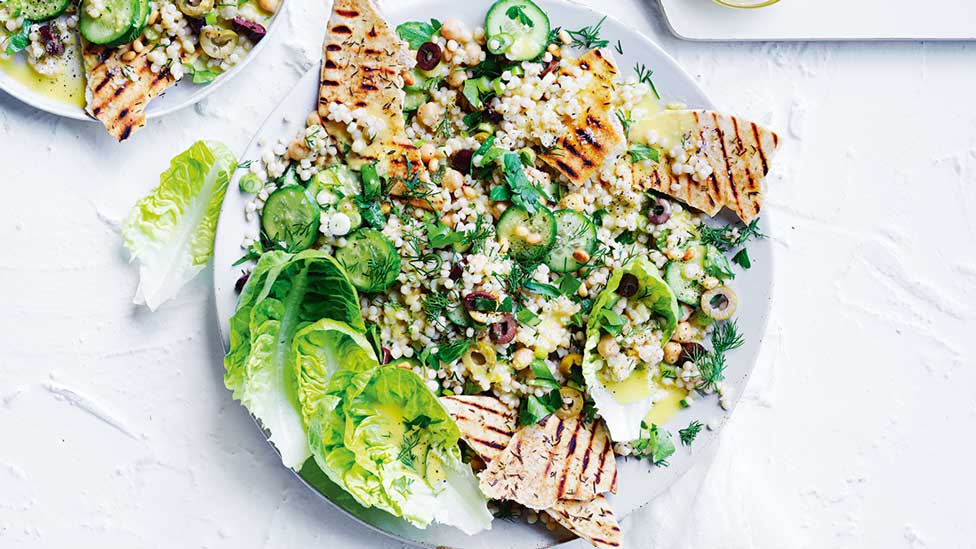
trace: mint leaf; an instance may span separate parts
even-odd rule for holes
[[[435,19],[431,19],[430,23],[422,22],[411,22],[403,23],[395,28],[399,37],[408,43],[411,49],[416,50],[420,48],[424,43],[429,42],[440,31],[441,23]]]

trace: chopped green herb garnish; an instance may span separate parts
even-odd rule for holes
[[[656,424],[651,424],[649,428],[645,421],[641,421],[641,431],[642,435],[632,444],[633,456],[648,459],[654,466],[664,467],[668,466],[667,458],[674,454],[676,449],[667,432],[660,430]]]
[[[653,147],[640,143],[633,143],[630,147],[627,152],[630,157],[632,163],[636,163],[648,160],[655,162],[659,162],[659,153],[657,149]]]
[[[400,38],[407,42],[412,50],[418,50],[425,42],[430,42],[435,35],[440,32],[441,24],[437,19],[431,19],[429,23],[423,22],[410,22],[404,23],[396,27],[396,31]]]
[[[679,430],[679,437],[683,445],[690,446],[704,426],[698,421],[693,421],[685,428]]]
[[[521,24],[530,28],[534,27],[534,22],[524,12],[522,6],[515,5],[508,8],[506,15],[513,20],[517,20]]]
[[[634,67],[639,82],[648,84],[658,100],[660,96],[651,77],[653,74],[653,70],[646,68],[644,64],[639,64]]]
[[[747,249],[743,248],[732,257],[732,261],[744,269],[751,269],[751,261],[748,254]]]
[[[580,49],[598,49],[606,47],[610,41],[600,38],[600,33],[602,25],[607,17],[604,16],[596,25],[584,27],[575,31],[567,31],[572,40],[571,46]]]

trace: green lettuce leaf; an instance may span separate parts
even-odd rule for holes
[[[308,443],[317,464],[331,480],[341,486],[363,506],[379,508],[422,528],[434,522],[456,526],[469,534],[490,527],[491,517],[473,471],[462,461],[458,445],[460,431],[421,378],[409,370],[379,365],[366,337],[333,321],[324,320],[302,330],[294,339],[299,368],[299,393],[308,428]]]
[[[629,299],[643,302],[653,313],[650,322],[657,322],[662,333],[662,345],[669,340],[677,325],[680,309],[674,293],[661,277],[657,268],[645,257],[638,257],[621,268],[615,270],[606,287],[598,296],[593,306],[587,323],[583,362],[583,375],[596,407],[605,421],[613,439],[617,441],[628,441],[637,439],[640,435],[641,422],[653,406],[649,365],[638,365],[628,378],[619,382],[611,382],[599,374],[605,362],[596,349],[603,333],[619,334],[626,320],[612,310],[619,297],[616,291],[622,277],[626,273],[634,274],[639,283],[638,293]]]
[[[225,384],[270,434],[269,438],[278,450],[286,466],[298,469],[310,455],[299,402],[296,358],[293,349],[293,339],[296,333],[306,326],[321,319],[334,319],[345,323],[360,332],[365,330],[359,307],[358,295],[342,268],[331,256],[316,250],[308,250],[294,255],[274,251],[263,255],[244,288],[237,310],[230,321],[230,348],[225,360]]]
[[[139,262],[140,281],[134,299],[135,303],[146,304],[152,311],[176,295],[183,285],[201,271],[212,255],[216,225],[226,189],[237,164],[236,156],[222,143],[211,141],[198,141],[187,150],[172,159],[168,170],[161,175],[159,186],[134,205],[122,227],[124,246],[129,250],[132,260]]]

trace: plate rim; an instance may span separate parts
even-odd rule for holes
[[[268,38],[280,25],[281,15],[291,4],[290,0],[282,0],[279,8],[272,16],[265,37],[256,43],[244,58],[210,84],[203,86],[186,97],[183,101],[157,109],[152,110],[152,100],[147,104],[145,113],[147,121],[161,118],[194,105],[207,98],[239,73],[257,56],[262,52],[268,42]],[[84,107],[73,106],[33,91],[0,69],[0,90],[21,102],[37,110],[60,117],[78,121],[98,123],[97,119],[89,115]]]
[[[620,520],[645,507],[670,488],[698,463],[699,456],[716,444],[722,430],[737,407],[747,384],[757,364],[767,334],[770,314],[776,286],[775,280],[776,252],[770,240],[772,215],[767,208],[759,222],[767,241],[765,262],[769,275],[767,296],[759,312],[759,324],[754,336],[755,342],[755,353],[740,381],[735,384],[736,393],[729,408],[722,410],[720,424],[713,430],[707,430],[708,435],[702,443],[696,445],[693,453],[667,484],[663,488],[641,503],[619,515]],[[679,75],[691,83],[704,100],[700,108],[717,109],[717,105],[688,71],[683,68],[660,44],[647,35],[612,15],[604,13],[577,0],[544,0],[556,4],[563,4],[582,9],[597,17],[605,17],[624,28],[650,48]],[[301,483],[346,516],[374,531],[412,546],[436,548],[443,546],[433,542],[419,541],[370,523],[331,499],[314,486],[297,471],[289,468]],[[222,274],[216,268],[211,271],[213,293],[211,299],[215,308],[221,347],[226,354],[228,342],[227,328],[221,319],[218,289],[223,285],[217,280]],[[245,150],[250,151],[260,138],[263,129],[277,116],[279,108],[293,91],[291,91],[273,108],[256,129]],[[316,63],[296,82],[295,87],[299,87],[309,72],[320,72],[321,60]],[[215,235],[220,239],[224,208],[223,203]],[[553,541],[541,547],[556,547],[573,541]],[[258,419],[245,410],[259,429],[263,429]],[[387,12],[404,8],[398,7],[385,9],[381,4],[380,9]],[[277,450],[266,436],[266,442],[277,455]],[[439,0],[421,0],[418,4]],[[230,184],[235,185],[237,177]]]

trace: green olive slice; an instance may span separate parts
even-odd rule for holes
[[[199,18],[203,17],[214,8],[214,0],[177,0],[177,7],[182,13],[190,17]]]
[[[233,31],[212,26],[206,26],[201,30],[200,37],[200,44],[204,52],[213,59],[223,59],[229,57],[235,50],[237,46],[237,39],[238,35]]]

